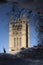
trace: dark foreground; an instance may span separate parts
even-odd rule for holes
[[[38,60],[34,59],[26,59],[18,57],[13,56],[15,55],[7,54],[0,54],[0,65],[43,65],[43,60],[42,60],[36,59]]]

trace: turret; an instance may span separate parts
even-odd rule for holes
[[[12,16],[10,16],[10,20],[9,27],[9,51],[10,53],[13,46],[12,44],[13,42],[13,27]]]

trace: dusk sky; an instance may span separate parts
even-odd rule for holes
[[[3,48],[5,48],[8,53],[9,45],[9,18],[10,16],[6,14],[11,11],[11,6],[7,4],[3,4],[5,5],[0,6],[0,52],[3,52]],[[35,26],[36,26],[38,21],[37,16],[38,15],[34,12],[33,11],[30,15],[29,13],[30,19],[30,45],[31,47],[35,45],[37,45],[37,34],[35,30]],[[23,13],[25,14],[27,12]],[[28,14],[26,14],[26,15],[27,15]]]
[[[8,53],[9,45],[9,27],[8,22],[9,24],[9,15],[7,15],[8,11],[9,13],[11,9],[11,6],[10,6],[7,4],[0,7],[0,52],[3,52],[3,48],[5,48]],[[37,20],[37,19],[35,15],[37,14],[33,13],[30,15],[30,41],[31,45],[30,43],[31,46],[36,45],[37,45],[37,40],[36,42],[37,38],[37,34],[36,34],[34,25],[37,25],[35,24]],[[26,13],[25,11],[24,15]]]
[[[8,25],[9,26],[8,24],[9,20],[9,16],[6,15],[7,12],[9,12],[10,8],[8,5],[4,5],[0,7],[0,52],[3,52],[3,48],[6,48],[7,53],[8,51],[8,47],[9,43],[8,45],[9,41],[8,42],[9,38],[8,40],[9,33],[8,31],[9,29]]]

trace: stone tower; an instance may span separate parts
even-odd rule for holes
[[[25,15],[22,18],[22,19],[19,19],[16,22],[12,22],[12,16],[10,17],[10,24],[9,24],[9,53],[14,54],[20,51],[21,48],[29,48],[30,47],[30,26],[29,26],[29,23],[27,23],[27,19]],[[29,22],[29,21],[28,22]]]

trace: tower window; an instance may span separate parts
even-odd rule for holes
[[[18,46],[18,37],[17,39],[17,48]]]
[[[21,38],[17,38],[17,47],[21,47]]]
[[[16,38],[14,38],[14,47],[16,47]]]
[[[11,51],[14,51],[14,49],[11,49]]]
[[[20,47],[21,45],[21,37],[20,39]]]

